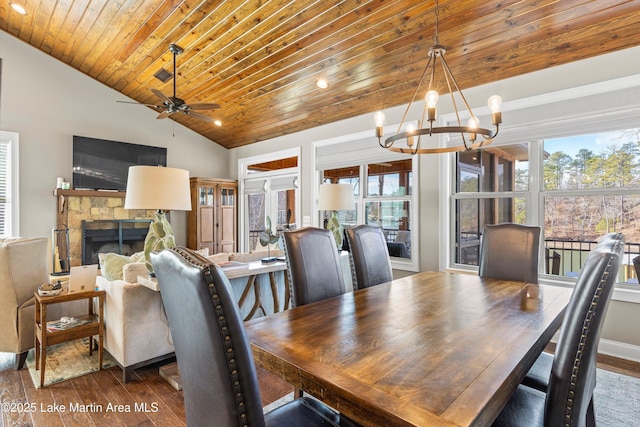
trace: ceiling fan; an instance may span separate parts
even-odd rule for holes
[[[182,113],[189,116],[211,122],[216,122],[216,120],[193,110],[214,110],[220,108],[220,105],[216,103],[206,103],[186,104],[184,100],[176,96],[176,56],[182,53],[183,49],[179,46],[173,43],[168,47],[173,56],[173,96],[169,97],[165,95],[157,89],[150,89],[162,102],[162,105],[148,104],[135,102],[121,101],[116,101],[122,103],[127,103],[147,106],[163,110],[157,117],[157,119],[163,119],[171,116],[177,113]]]

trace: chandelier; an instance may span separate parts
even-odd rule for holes
[[[438,0],[435,0],[435,15],[434,44],[429,51],[429,59],[418,84],[400,122],[397,132],[383,141],[384,133],[383,127],[385,116],[382,111],[375,112],[376,134],[380,146],[394,152],[416,154],[456,152],[481,148],[491,144],[498,133],[499,126],[502,121],[500,109],[502,101],[500,97],[496,95],[491,96],[488,101],[488,105],[492,113],[492,123],[495,127],[495,131],[480,127],[479,119],[475,116],[457,83],[444,57],[446,50],[444,46],[439,44],[438,35],[439,15]],[[439,61],[441,66],[455,112],[458,126],[433,126],[436,119],[436,104],[439,98],[438,92],[434,89],[436,73],[436,66]],[[420,148],[421,139],[423,135],[445,134],[446,133],[459,133],[462,138],[462,144],[444,147],[426,148]],[[425,98],[425,107],[417,127],[411,123],[404,125],[408,113],[423,83],[429,75],[429,83]],[[469,118],[467,126],[462,126],[458,105],[453,92],[457,92],[468,113]],[[398,146],[394,143],[404,140],[405,146]]]

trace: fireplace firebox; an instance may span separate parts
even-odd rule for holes
[[[153,220],[82,220],[82,252],[81,257],[83,265],[98,263],[98,253],[104,253],[111,252],[123,255],[129,255],[143,250],[145,237],[148,233],[149,225]]]

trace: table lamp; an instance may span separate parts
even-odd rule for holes
[[[321,184],[319,189],[318,206],[318,210],[332,211],[331,216],[328,221],[326,228],[332,231],[339,250],[342,246],[343,240],[342,227],[339,222],[336,211],[341,210],[354,210],[354,204],[353,189],[351,184]]]
[[[180,169],[157,166],[130,166],[128,176],[124,209],[153,209],[157,211],[149,227],[149,231],[145,239],[144,248],[145,261],[149,274],[153,277],[153,269],[150,259],[150,253],[175,246],[175,240],[172,227],[165,215],[165,211],[178,210],[187,211],[191,210],[189,171]]]

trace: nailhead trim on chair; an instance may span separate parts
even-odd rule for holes
[[[569,395],[566,401],[565,408],[565,427],[570,427],[573,414],[573,406],[575,393],[577,384],[576,381],[578,372],[581,365],[584,354],[584,350],[587,338],[590,332],[591,323],[597,309],[601,294],[613,267],[611,260],[606,267],[602,277],[592,299],[591,305],[583,324],[581,337],[577,352],[574,359],[569,391]],[[618,249],[623,243],[619,239],[621,235],[619,233],[616,237],[615,246],[613,250],[615,253]]]
[[[197,254],[194,254],[179,247],[169,249],[180,255],[191,265],[202,270],[208,284],[209,293],[215,309],[218,326],[224,338],[225,348],[225,352],[227,359],[227,363],[235,395],[237,413],[240,424],[246,427],[247,423],[246,410],[244,399],[240,385],[236,361],[232,344],[231,339],[222,307],[219,302],[219,296],[215,285],[213,281],[209,261],[205,258]]]

